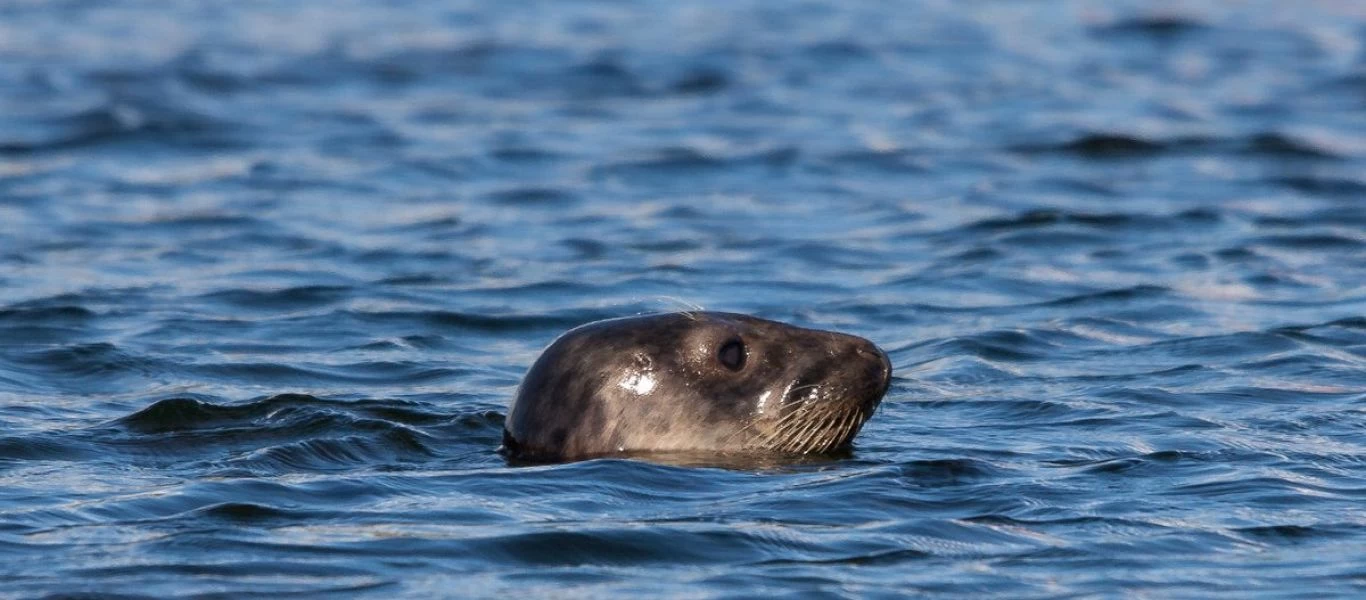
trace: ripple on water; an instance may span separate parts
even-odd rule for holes
[[[1021,11],[1008,3],[919,3],[911,10],[819,0],[790,8],[743,1],[713,11],[676,3],[439,3],[333,6],[315,2],[158,5],[117,0],[100,3],[8,3],[0,32],[0,595],[274,596],[283,594],[752,597],[759,595],[1036,597],[1361,595],[1365,532],[1357,521],[1366,472],[1360,414],[1366,403],[1362,193],[1366,190],[1359,10],[1348,3],[1192,2],[1175,10],[1134,2]],[[507,400],[539,351],[564,330],[595,320],[698,304],[866,335],[888,350],[897,371],[890,392],[847,454],[791,459],[645,455],[562,464],[517,465],[497,454]]]

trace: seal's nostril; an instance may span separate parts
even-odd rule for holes
[[[882,364],[885,372],[890,376],[891,366],[889,359],[883,351],[871,342],[866,340],[861,340],[861,343],[855,346],[855,353],[861,356],[870,358],[874,358]]]

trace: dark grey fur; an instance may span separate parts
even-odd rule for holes
[[[856,336],[802,328],[739,314],[707,312],[682,312],[598,321],[570,330],[550,345],[527,373],[507,414],[503,449],[516,459],[561,460],[625,453],[686,452],[817,454],[846,448],[878,404],[890,384],[891,366],[885,354],[869,341]],[[728,369],[717,356],[722,346],[735,339],[744,343],[746,361],[740,370]]]

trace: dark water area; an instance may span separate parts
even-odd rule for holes
[[[1322,597],[1366,594],[1366,5],[1356,2],[545,2],[119,2],[0,2],[0,597],[102,594],[160,597],[325,593],[338,597],[756,597]],[[526,367],[559,332],[598,319],[694,305],[865,335],[887,351],[896,367],[892,389],[847,456],[746,466],[683,465],[615,459],[522,467],[497,454],[506,407]]]

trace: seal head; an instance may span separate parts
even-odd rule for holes
[[[886,355],[868,340],[851,335],[802,328],[740,314],[711,312],[682,312],[613,319],[591,323],[569,331],[552,343],[527,372],[509,409],[504,430],[504,451],[513,458],[536,460],[566,460],[618,454],[686,452],[817,454],[847,448],[889,387],[892,367]]]

